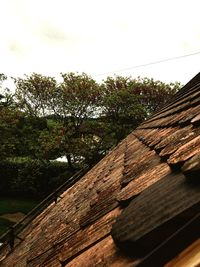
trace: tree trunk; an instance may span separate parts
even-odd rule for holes
[[[74,169],[71,159],[71,155],[69,154],[66,155],[66,156],[70,170],[74,170]]]

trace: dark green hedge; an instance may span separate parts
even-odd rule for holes
[[[68,165],[66,163],[56,162],[42,162],[38,160],[25,160],[21,161],[8,161],[0,162],[0,196],[10,196],[32,198],[43,198],[64,182],[73,175],[73,172],[68,169]]]

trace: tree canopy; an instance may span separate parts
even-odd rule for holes
[[[35,73],[13,79],[16,88],[14,92],[3,85],[7,78],[5,74],[0,74],[0,167],[2,171],[0,182],[0,195],[6,195],[43,198],[85,164],[92,166],[97,162],[112,148],[143,121],[167,103],[180,87],[179,83],[166,84],[162,82],[146,78],[139,78],[135,79],[120,76],[110,77],[99,83],[85,73],[61,73],[61,82],[52,77]],[[67,159],[67,163],[61,164],[53,160],[64,155]]]
[[[177,92],[180,87],[179,83],[166,84],[162,82],[147,78],[139,78],[135,79],[121,76],[109,77],[100,83],[98,83],[90,76],[84,73],[80,74],[76,73],[61,73],[62,82],[58,82],[54,77],[34,73],[23,77],[13,78],[17,90],[13,94],[7,89],[2,89],[2,83],[8,78],[3,74],[0,75],[0,84],[1,88],[0,101],[0,110],[1,158],[5,158],[13,156],[24,156],[41,160],[46,160],[55,159],[61,156],[66,156],[71,169],[76,164],[80,165],[86,163],[93,164],[97,161],[122,139],[142,122],[146,118],[166,104],[173,95]]]

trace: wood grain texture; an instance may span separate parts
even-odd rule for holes
[[[200,187],[192,184],[188,184],[184,176],[181,174],[170,174],[165,177],[154,184],[141,193],[139,196],[132,200],[128,207],[124,209],[121,215],[117,219],[112,229],[112,236],[118,246],[126,249],[126,248],[130,247],[132,253],[137,255],[137,251],[143,253],[147,250],[151,250],[152,249],[161,242],[163,237],[159,238],[159,228],[167,222],[175,218],[185,211],[189,210],[195,206],[193,205],[199,205],[197,209],[200,209]],[[157,230],[153,233],[156,228]]]
[[[200,238],[193,243],[186,249],[175,258],[166,264],[165,267],[199,267],[200,265]]]

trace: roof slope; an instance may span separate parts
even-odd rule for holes
[[[19,235],[24,241],[16,240],[14,250],[10,251],[9,245],[3,247],[0,251],[0,261],[2,267],[41,266],[71,267],[78,266],[134,266],[148,262],[149,257],[155,249],[163,244],[167,244],[170,239],[179,229],[183,229],[200,211],[200,184],[199,180],[200,158],[200,73],[188,83],[176,96],[170,104],[141,125],[125,139],[109,154],[85,175],[74,185],[62,194],[62,198],[58,199],[57,203],[53,203],[31,222]],[[191,243],[199,237],[198,227],[194,227],[192,236]],[[165,258],[165,263],[170,260],[181,251],[174,251]],[[188,245],[188,238],[184,244],[181,250],[185,249]],[[190,252],[186,258],[188,262],[190,255],[195,256]],[[194,260],[200,264],[200,256]],[[172,260],[168,266],[174,266]]]

